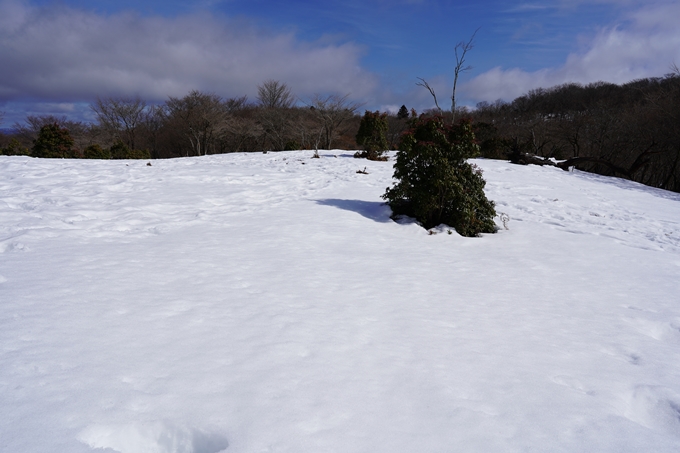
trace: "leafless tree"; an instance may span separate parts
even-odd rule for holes
[[[286,144],[290,135],[291,125],[291,114],[290,109],[267,107],[269,108],[259,108],[257,112],[257,118],[258,122],[261,127],[261,148],[276,151],[280,151],[286,149]]]
[[[459,42],[454,48],[454,52],[456,63],[454,70],[454,76],[452,93],[451,98],[451,108],[452,122],[455,122],[456,104],[456,93],[458,80],[461,73],[471,70],[473,66],[465,65],[465,60],[468,52],[474,48],[474,39],[479,29],[478,27],[467,42],[463,41]],[[421,81],[416,83],[417,86],[421,86],[427,89],[433,97],[435,104],[439,112],[442,112],[437,100],[436,94],[434,90],[425,79],[419,77],[417,78]]]
[[[460,73],[468,71],[472,69],[472,66],[465,66],[465,59],[468,52],[474,48],[474,39],[479,29],[478,27],[467,42],[460,41],[455,47],[454,52],[456,61],[456,65],[454,68],[454,79],[451,100],[451,105],[452,121],[455,121],[456,99],[456,93],[457,85]]]
[[[354,117],[356,111],[362,104],[348,101],[349,93],[343,96],[337,95],[331,95],[323,96],[316,94],[310,103],[310,107],[318,121],[319,127],[319,138],[317,141],[317,150],[319,144],[324,149],[331,149],[333,141],[336,137],[342,125],[350,119]]]
[[[165,104],[168,116],[178,122],[190,144],[194,155],[207,154],[218,136],[226,130],[229,113],[221,98],[213,93],[204,93],[194,90],[182,98],[170,97]]]
[[[121,98],[111,97],[109,98],[98,98],[90,107],[97,117],[101,127],[112,135],[114,139],[123,141],[130,149],[136,149],[136,144],[135,139],[138,128],[143,121],[145,116],[146,102],[138,97],[132,98]]]
[[[267,108],[289,108],[293,105],[295,98],[290,89],[285,83],[270,79],[258,86],[258,96],[257,96],[260,106]]]

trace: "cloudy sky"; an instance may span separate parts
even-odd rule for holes
[[[254,101],[257,85],[270,78],[288,83],[302,103],[315,94],[347,94],[370,109],[392,109],[403,104],[418,109],[433,107],[430,94],[414,84],[422,76],[435,88],[443,105],[451,90],[455,43],[468,39],[479,28],[468,62],[473,68],[462,76],[458,89],[460,103],[471,106],[481,101],[511,100],[533,88],[572,82],[587,83],[601,80],[620,83],[638,78],[665,75],[672,63],[680,64],[680,0],[551,0],[528,2],[509,0],[327,0],[323,1],[293,0],[0,0],[0,112],[4,112],[4,128],[30,114],[56,114],[83,121],[91,118],[88,106],[97,96],[138,96],[151,102],[161,102],[169,96],[182,96],[194,88],[227,97],[247,95]]]

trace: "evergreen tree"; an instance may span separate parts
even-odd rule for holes
[[[397,117],[400,119],[408,119],[409,117],[409,112],[405,105],[402,105],[397,114]]]
[[[441,115],[429,118],[417,118],[413,120],[412,127],[402,138],[394,169],[394,179],[398,181],[392,188],[388,188],[383,196],[393,210],[394,215],[407,215],[415,218],[427,229],[443,224],[453,227],[461,235],[470,237],[477,236],[481,233],[494,233],[496,229],[493,219],[495,215],[494,204],[486,198],[483,190],[485,182],[479,169],[467,162],[467,159],[477,156],[479,151],[470,122],[461,122],[456,125],[446,124]]]
[[[78,157],[78,153],[73,147],[75,142],[67,129],[61,127],[56,123],[43,125],[40,130],[37,138],[34,142],[32,153],[33,157],[50,158],[73,158]]]
[[[354,157],[365,157],[371,160],[384,160],[382,155],[388,148],[387,140],[385,134],[388,129],[387,114],[378,111],[374,112],[366,111],[361,121],[359,129],[356,136],[356,141],[359,145],[363,146],[364,152],[356,153]]]

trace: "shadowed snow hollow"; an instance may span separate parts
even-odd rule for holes
[[[108,449],[121,453],[216,453],[226,450],[228,446],[228,442],[223,436],[175,426],[162,422],[143,424],[119,426],[109,426],[91,425],[79,434],[78,439],[92,448],[101,449]]]

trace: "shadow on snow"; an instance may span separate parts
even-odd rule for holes
[[[315,201],[320,205],[331,206],[348,211],[355,212],[369,219],[379,222],[387,223],[393,220],[389,217],[393,214],[390,208],[385,202],[374,202],[359,200],[337,199],[323,199]]]

